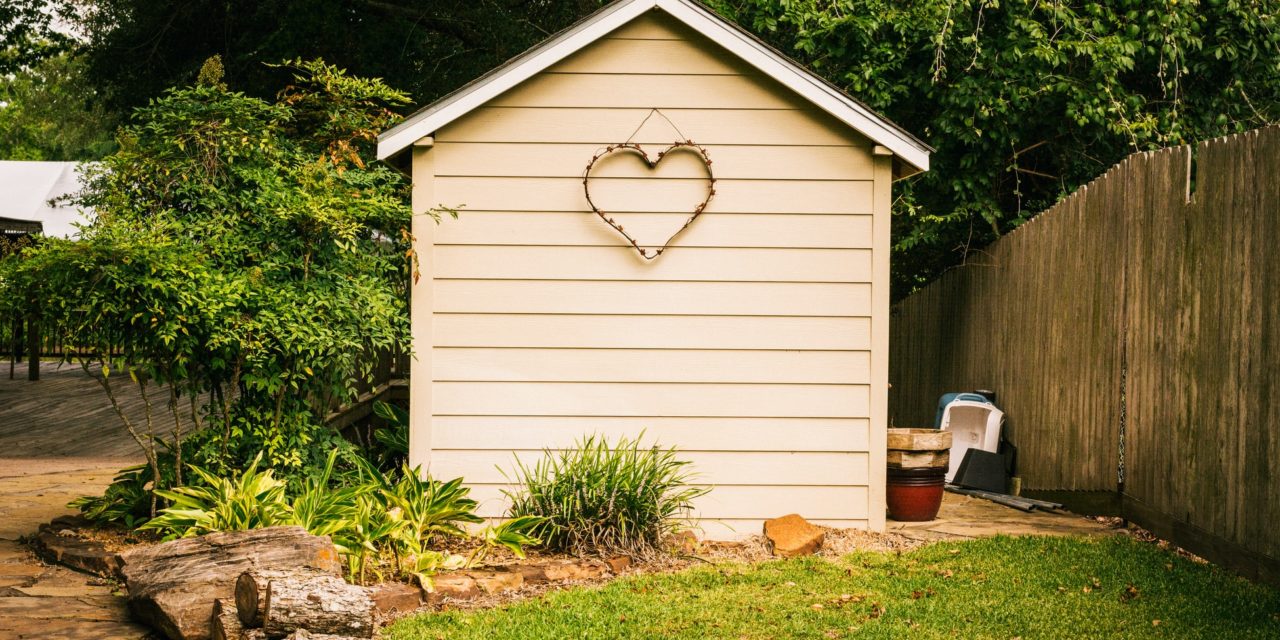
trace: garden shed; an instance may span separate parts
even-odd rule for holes
[[[762,520],[794,511],[820,524],[883,528],[889,320],[890,205],[892,180],[928,169],[929,146],[692,0],[623,0],[613,3],[381,134],[378,156],[403,158],[412,167],[414,226],[420,278],[413,287],[411,309],[416,357],[411,366],[411,460],[441,478],[463,476],[489,517],[503,515],[504,470],[588,434],[637,436],[676,448],[713,491],[698,503],[699,523],[709,538],[729,538],[758,532]],[[443,207],[460,212],[436,225],[426,212]]]

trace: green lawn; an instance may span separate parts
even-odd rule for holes
[[[566,590],[492,611],[430,613],[404,619],[384,631],[390,640],[582,638],[900,638],[1198,638],[1280,638],[1280,591],[1255,585],[1210,566],[1198,565],[1147,544],[1118,537],[1095,540],[1064,538],[1003,538],[931,545],[906,553],[860,553],[832,562],[816,559],[699,567],[677,574],[640,576],[619,580],[601,588]]]

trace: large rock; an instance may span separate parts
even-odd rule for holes
[[[329,538],[312,536],[300,527],[274,527],[249,531],[217,533],[128,551],[122,554],[122,571],[127,585],[129,609],[135,616],[172,640],[208,640],[211,636],[211,613],[215,599],[233,601],[236,579],[250,569],[306,569],[342,576],[342,567],[338,553]]]
[[[42,525],[32,542],[32,546],[38,555],[47,562],[61,565],[77,570],[109,578],[118,579],[122,577],[120,573],[121,563],[120,555],[107,549],[103,543],[77,537],[72,530],[62,527],[55,519],[53,523]]]
[[[382,614],[387,614],[393,612],[407,613],[415,610],[422,606],[424,598],[422,589],[415,585],[398,582],[386,582],[375,585],[368,590],[373,601],[375,609]]]
[[[766,521],[764,525],[764,534],[772,544],[774,555],[788,558],[811,554],[821,547],[826,533],[819,527],[810,523],[797,514],[790,514],[782,517]]]

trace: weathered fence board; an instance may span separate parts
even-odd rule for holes
[[[1188,146],[1134,154],[1082,189],[898,305],[893,330],[891,413],[897,426],[928,424],[941,392],[993,388],[1009,417],[1007,433],[1020,450],[1020,472],[1028,489],[1120,491],[1126,515],[1211,557],[1257,576],[1275,578],[1280,567],[1280,459],[1280,257],[1280,126]]]

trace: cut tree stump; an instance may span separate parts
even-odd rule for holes
[[[374,631],[374,606],[367,589],[350,584],[341,578],[313,573],[301,573],[293,576],[273,577],[267,583],[262,627],[269,637],[285,636],[297,630],[305,630],[312,635],[325,634],[355,638],[372,638]]]
[[[336,549],[327,537],[312,536],[300,527],[273,527],[259,530],[216,533],[128,551],[122,554],[123,571],[128,591],[128,606],[133,615],[172,640],[208,640],[211,636],[211,612],[216,598],[232,602],[237,578],[247,570],[277,568],[305,569],[336,576],[341,576],[342,566]]]
[[[228,604],[226,600],[219,598],[214,601],[211,622],[211,634],[212,640],[243,640],[244,630],[237,615],[233,604]]]
[[[272,569],[255,569],[242,573],[236,580],[234,591],[234,601],[236,605],[238,619],[245,628],[258,628],[262,626],[266,603],[267,584],[271,579],[300,575],[299,571],[295,571]]]

